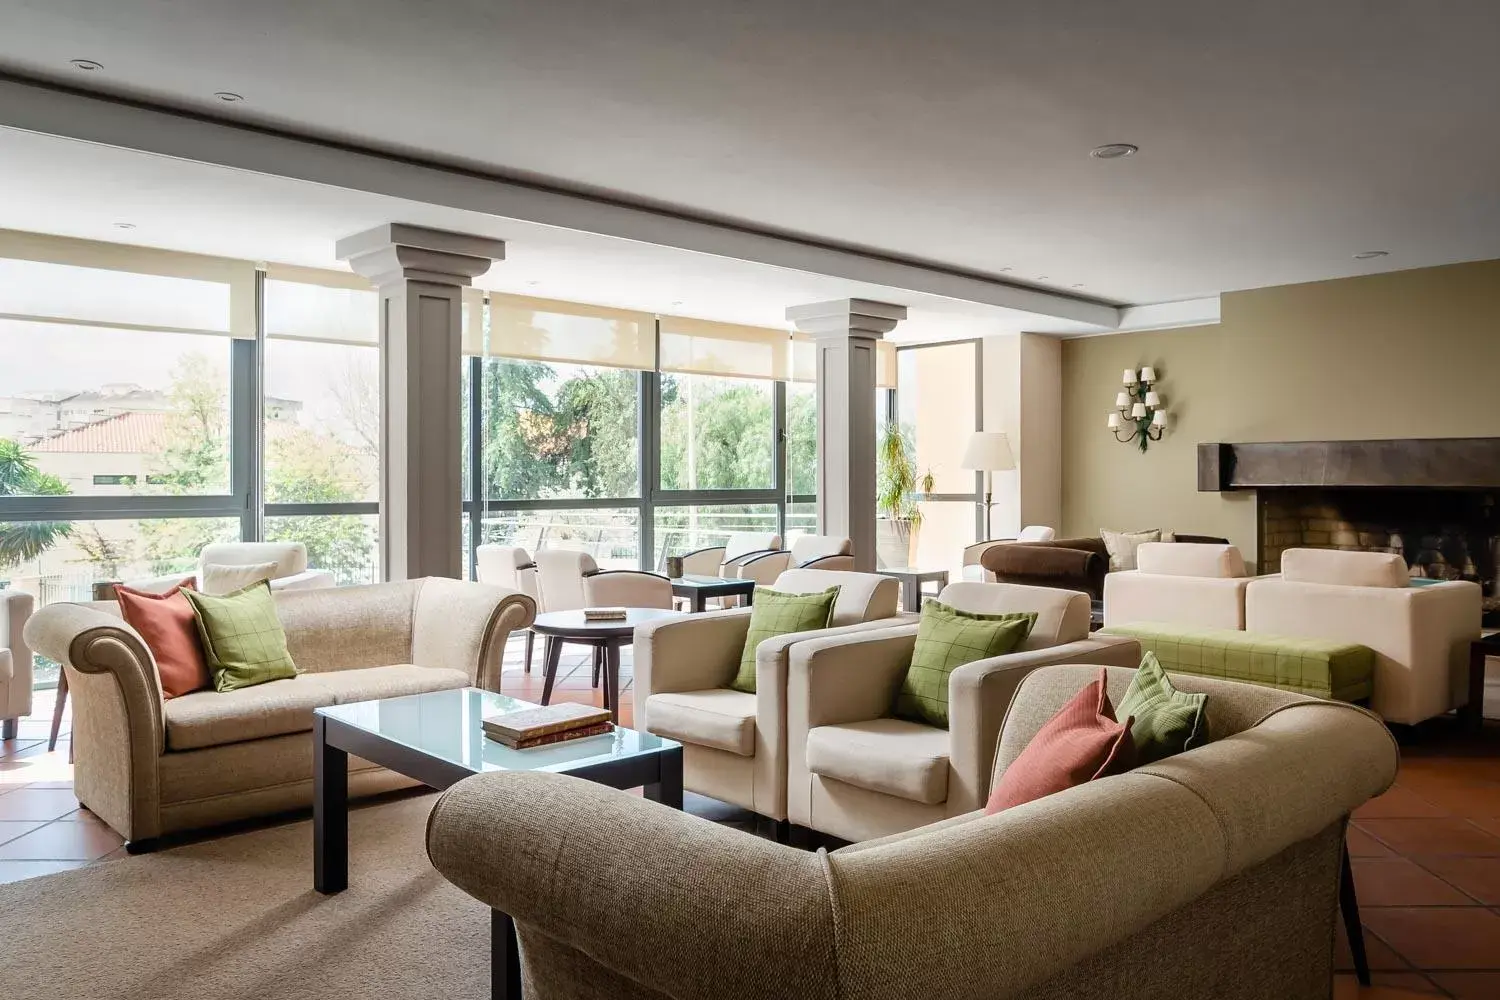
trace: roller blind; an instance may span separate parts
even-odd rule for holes
[[[790,334],[785,330],[713,322],[663,315],[660,319],[660,367],[662,371],[690,374],[782,380],[789,378],[792,364]]]
[[[541,361],[649,370],[655,366],[655,320],[652,314],[530,297],[489,293],[489,315],[488,336],[484,336],[483,323],[465,323],[464,352],[470,354]]]
[[[379,297],[368,281],[352,273],[267,264],[263,308],[266,335],[270,338],[304,340],[334,343],[376,345],[379,341]]]
[[[816,351],[813,337],[798,333],[792,337],[790,381],[811,383],[816,381]],[[883,389],[896,388],[896,344],[882,340],[876,342],[876,387]]]

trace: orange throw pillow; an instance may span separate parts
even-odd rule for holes
[[[999,779],[987,803],[986,814],[991,814],[1130,768],[1135,753],[1130,731],[1132,720],[1117,721],[1106,689],[1107,673],[1101,668],[1099,678],[1076,694],[1039,731]]]
[[[164,695],[168,699],[213,686],[203,653],[193,607],[181,591],[190,579],[164,593],[145,592],[119,585],[114,588],[124,620],[139,632],[156,660]]]

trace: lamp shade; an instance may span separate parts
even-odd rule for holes
[[[978,431],[971,434],[961,462],[961,467],[968,470],[989,471],[1003,471],[1012,470],[1016,467],[1014,457],[1005,432]]]
[[[1112,430],[1118,429],[1121,425],[1121,415],[1117,412],[1112,412],[1108,414],[1107,427]]]
[[[1140,380],[1146,382],[1153,382],[1157,381],[1157,377],[1153,367],[1147,366],[1140,369]]]
[[[1155,390],[1147,392],[1144,402],[1147,407],[1155,408],[1161,406],[1161,400],[1159,395]]]
[[[1131,398],[1129,394],[1125,392],[1121,392],[1116,395],[1115,404],[1116,408],[1123,410],[1128,409],[1131,403]]]
[[[1130,416],[1134,419],[1141,419],[1146,417],[1146,408],[1143,402],[1137,402],[1132,406]]]

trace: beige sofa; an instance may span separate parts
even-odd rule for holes
[[[1207,692],[1210,744],[1173,758],[986,817],[979,813],[827,854],[801,852],[576,778],[536,773],[490,773],[461,781],[440,798],[429,821],[427,851],[440,873],[516,923],[525,996],[534,1000],[763,1000],[794,997],[800,1000],[1157,1000],[1163,996],[1223,1000],[1328,1000],[1332,978],[1339,870],[1345,823],[1350,811],[1391,785],[1397,748],[1379,720],[1361,709],[1229,682],[1180,676],[1182,688]],[[1001,774],[1046,719],[1097,674],[1097,667],[1038,669],[1023,681],[1005,723],[995,771]],[[1109,690],[1118,701],[1133,672],[1111,668]]]
[[[1389,722],[1415,724],[1466,704],[1469,644],[1480,636],[1483,596],[1478,584],[1458,581],[1412,586],[1404,559],[1396,554],[1291,548],[1281,555],[1281,575],[1256,579],[1247,586],[1245,628],[1249,632],[1315,637],[1357,643],[1374,649],[1376,660],[1371,708]]]
[[[787,687],[787,808],[790,822],[847,840],[862,840],[906,830],[970,811],[986,800],[997,738],[1006,711],[1019,684],[1030,672],[1050,663],[1090,663],[1137,667],[1141,649],[1135,639],[1089,635],[1090,601],[1085,593],[1019,585],[958,582],[945,587],[938,600],[964,610],[983,613],[1037,612],[1038,619],[1022,648],[1014,653],[967,663],[953,671],[949,680],[950,727],[946,730],[890,716],[896,694],[912,657],[918,626],[912,623],[872,632],[810,639],[791,646]]]
[[[33,701],[33,665],[32,656],[23,634],[24,627],[33,610],[33,596],[27,593],[9,590],[0,590],[0,738],[11,740],[17,738],[20,719],[31,714]]]
[[[1104,626],[1151,622],[1212,628],[1245,629],[1245,596],[1250,580],[1240,551],[1232,545],[1158,542],[1142,544],[1137,550],[1137,569],[1110,573],[1105,577],[1103,593]]]
[[[785,726],[788,655],[794,643],[813,636],[843,634],[889,625],[898,613],[899,581],[880,575],[810,570],[788,570],[775,580],[774,589],[789,592],[816,592],[840,585],[830,629],[772,638],[757,647],[757,691],[753,694],[731,690],[746,639],[751,609],[734,609],[654,622],[638,627],[634,639],[634,683],[637,723],[641,729],[677,740],[684,744],[684,784],[687,789],[741,806],[775,821],[786,820],[787,735]]]
[[[64,664],[74,701],[75,790],[79,800],[137,848],[161,835],[310,805],[312,789],[312,712],[317,707],[475,685],[498,691],[502,650],[510,631],[528,626],[536,613],[530,597],[497,587],[438,578],[354,587],[277,592],[275,602],[299,676],[224,693],[204,690],[164,701],[155,661],[137,632],[121,619],[116,603],[54,604],[33,615],[24,633],[34,648]],[[350,793],[359,796],[411,784],[407,779],[350,756]]]

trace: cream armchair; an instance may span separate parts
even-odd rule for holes
[[[34,649],[64,664],[74,701],[75,792],[79,800],[139,850],[164,834],[309,806],[312,800],[312,722],[317,707],[471,686],[498,690],[501,652],[511,630],[528,626],[535,615],[532,598],[501,588],[439,577],[395,583],[276,592],[276,608],[299,676],[226,692],[206,690],[164,700],[156,663],[140,635],[120,617],[118,603],[52,604],[30,617],[24,635]],[[412,781],[350,755],[350,794],[362,795],[410,785]]]
[[[665,576],[636,570],[601,570],[591,555],[581,551],[561,549],[543,549],[536,554],[541,613],[609,606],[670,609],[674,606],[670,582]],[[592,684],[599,687],[604,663],[604,648],[596,645],[593,650]]]
[[[1467,663],[1470,643],[1478,637],[1482,618],[1482,595],[1479,585],[1459,580],[1412,587],[1405,561],[1395,554],[1292,548],[1281,555],[1281,575],[1253,580],[1246,589],[1246,631],[1323,638],[1361,644],[1374,650],[1376,658],[1371,708],[1390,722],[1414,724],[1467,704]]]
[[[845,537],[812,535],[804,534],[794,539],[789,550],[773,550],[750,555],[739,563],[736,575],[743,579],[753,579],[760,585],[770,586],[782,573],[793,568],[854,572],[854,562],[851,539]]]
[[[1395,744],[1378,720],[1360,709],[1230,682],[1183,676],[1184,688],[1207,693],[1210,743],[1167,760],[1099,780],[990,816],[977,812],[893,837],[814,855],[591,783],[546,773],[491,773],[464,779],[438,799],[427,829],[427,853],[442,876],[513,922],[520,943],[519,968],[530,1000],[573,1000],[585,996],[629,1000],[902,1000],[1215,998],[1219,1000],[1328,1000],[1333,976],[1343,835],[1349,813],[1390,786],[1398,763]],[[1053,667],[1031,673],[1004,724],[1000,772],[1043,723],[1097,674],[1098,667]],[[1133,672],[1110,669],[1109,689],[1118,701]]]
[[[1240,550],[1229,545],[1171,542],[1167,543],[1146,543],[1137,548],[1137,569],[1110,573],[1105,578],[1103,597],[1104,626],[1154,622],[1212,628],[1245,629],[1245,596],[1250,582]]]
[[[737,532],[730,533],[724,545],[701,548],[683,555],[684,574],[716,576],[735,576],[740,564],[750,557],[770,551],[779,551],[783,545],[781,535],[774,533]]]
[[[739,692],[728,687],[738,671],[752,609],[733,609],[650,623],[636,629],[634,644],[635,720],[642,729],[683,742],[685,788],[740,806],[775,821],[786,821],[786,682],[789,651],[797,641],[820,635],[840,635],[888,626],[897,620],[898,581],[877,575],[816,570],[789,570],[775,581],[776,589],[791,592],[816,592],[840,586],[830,629],[777,637],[763,641],[756,651],[756,693]]]
[[[975,582],[996,582],[994,573],[984,569],[981,563],[981,558],[985,552],[994,547],[1007,544],[1052,541],[1055,536],[1055,530],[1047,526],[1030,525],[1025,527],[1014,537],[989,539],[966,546],[962,554],[961,580]]]
[[[309,569],[306,546],[299,542],[235,542],[208,544],[200,553],[197,574],[200,584],[203,578],[203,567],[209,565],[236,566],[275,563],[276,567],[270,580],[273,591],[328,588],[337,585],[333,574],[327,570]],[[183,580],[181,573],[124,582],[131,588],[144,591],[157,592],[168,591]]]
[[[971,662],[952,671],[949,681],[950,727],[946,730],[890,716],[897,692],[911,660],[918,628],[915,623],[859,634],[813,638],[791,647],[787,685],[787,806],[790,823],[852,841],[896,833],[978,808],[986,800],[997,737],[1016,688],[1029,673],[1048,664],[1085,663],[1137,667],[1142,653],[1135,640],[1089,635],[1090,601],[1085,593],[1019,585],[958,582],[945,587],[938,600],[963,610],[984,613],[1036,612],[1038,619],[1022,648],[1015,653]]]
[[[13,740],[17,738],[19,720],[31,714],[33,690],[33,661],[31,651],[24,637],[24,627],[33,610],[33,599],[30,594],[11,590],[0,590],[0,739]]]

